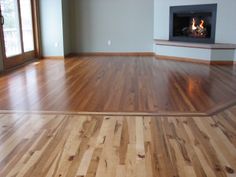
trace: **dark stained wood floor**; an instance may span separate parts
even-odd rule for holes
[[[105,112],[204,112],[232,101],[236,100],[236,68],[228,66],[211,66],[189,63],[158,60],[153,57],[78,57],[64,60],[43,60],[38,63],[34,63],[26,66],[13,72],[0,76],[0,110],[32,110],[55,111],[72,111]]]

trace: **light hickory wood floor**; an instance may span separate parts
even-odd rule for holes
[[[236,106],[223,112],[211,117],[176,117],[116,116],[100,115],[38,114],[20,113],[0,114],[0,176],[3,177],[236,177]]]

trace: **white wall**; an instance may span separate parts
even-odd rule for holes
[[[157,39],[163,39],[168,40],[169,38],[169,6],[187,5],[204,4],[217,3],[218,5],[217,19],[216,30],[216,42],[219,43],[236,43],[236,19],[235,21],[236,13],[236,0],[155,0],[155,5],[154,3],[155,8],[154,23],[155,28],[154,31],[154,38]]]
[[[154,0],[74,0],[74,4],[71,5],[71,9],[75,9],[71,19],[75,22],[73,28],[72,32],[73,36],[73,44],[72,44],[74,52],[153,52],[153,36]],[[110,47],[107,43],[109,39],[113,43]]]
[[[233,50],[212,50],[211,55],[211,60],[216,61],[223,61],[221,60],[226,61],[233,61],[234,59],[234,55],[235,51]]]
[[[62,0],[40,0],[40,19],[41,25],[42,45],[42,55],[45,56],[64,56],[64,47],[63,34],[62,13]]]
[[[207,61],[209,61],[211,57],[211,50],[205,49],[196,48],[192,48],[180,47],[172,46],[156,45],[155,48],[155,53],[159,55],[168,56],[177,57],[186,58],[199,59]]]

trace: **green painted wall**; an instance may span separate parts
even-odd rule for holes
[[[71,25],[73,24],[73,20],[72,22],[71,19],[72,16],[70,8],[71,0],[62,0],[62,4],[63,20],[63,31],[64,51],[64,55],[68,55],[68,54],[72,53],[72,48],[71,43],[72,45],[71,38]]]
[[[153,32],[154,4],[154,0],[121,0],[117,1],[113,0],[41,0],[40,2],[42,42],[43,56],[59,56],[66,55],[70,53],[89,52],[153,52]],[[109,45],[109,41],[112,43]]]
[[[72,14],[71,18],[74,23],[73,29],[71,30],[71,34],[73,34],[72,40],[73,44],[72,44],[74,52],[153,52],[153,36],[154,0],[72,0],[73,2],[71,5]],[[108,44],[110,39],[111,45]]]
[[[236,51],[235,49],[234,61],[236,62]]]
[[[42,55],[45,56],[64,56],[64,48],[63,29],[62,8],[62,0],[40,0],[40,5],[39,3],[40,11],[40,17],[41,29],[42,49]]]

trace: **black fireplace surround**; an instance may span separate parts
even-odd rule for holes
[[[202,5],[180,6],[174,6],[170,7],[170,17],[169,40],[174,41],[190,42],[205,43],[215,43],[215,36],[216,22],[217,8],[217,4],[207,4],[206,5]]]

